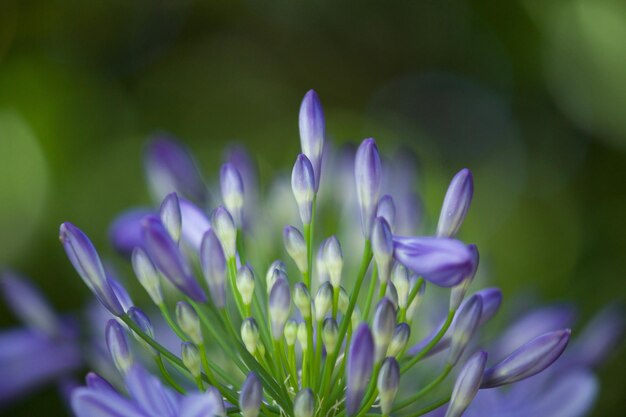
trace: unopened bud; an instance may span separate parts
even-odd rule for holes
[[[182,216],[179,201],[176,193],[171,193],[166,196],[161,205],[160,210],[160,218],[163,225],[171,237],[175,242],[179,242],[182,228]]]
[[[304,274],[308,272],[307,246],[303,236],[299,230],[292,226],[286,226],[283,231],[283,241],[288,254],[294,261],[300,272]]]
[[[313,417],[315,413],[315,399],[312,389],[306,388],[297,393],[294,402],[294,413],[295,417]]]
[[[383,361],[378,375],[377,386],[379,394],[381,410],[383,415],[389,415],[394,401],[398,392],[400,376],[400,369],[397,360],[393,357],[388,357]]]
[[[192,375],[196,379],[200,377],[201,371],[201,359],[200,352],[197,346],[190,342],[183,342],[181,345],[181,351],[183,364]]]
[[[253,271],[247,264],[239,268],[236,279],[236,285],[239,292],[242,298],[244,305],[250,305],[254,294],[255,284]]]
[[[374,338],[376,351],[375,358],[376,362],[382,360],[386,354],[389,343],[391,342],[396,324],[396,313],[391,301],[385,297],[377,304],[372,324],[372,334]]]
[[[294,320],[288,320],[286,324],[285,325],[284,331],[284,335],[287,346],[292,346],[295,344],[297,336],[298,325],[296,321]]]
[[[116,367],[121,374],[124,375],[129,371],[134,362],[132,353],[129,347],[125,332],[122,326],[116,321],[116,320],[110,319],[107,325],[105,334],[107,346],[112,359]]]
[[[332,236],[327,239],[323,247],[323,256],[326,269],[331,283],[333,287],[337,288],[340,284],[343,265],[343,255],[340,243],[335,236]]]
[[[321,321],[331,309],[333,300],[333,289],[331,284],[327,281],[320,286],[317,293],[314,301],[316,321]]]
[[[162,289],[158,273],[153,263],[143,249],[137,247],[133,250],[132,257],[132,263],[133,269],[140,283],[146,291],[153,302],[159,306],[163,304],[163,298]]]
[[[203,343],[203,339],[198,315],[191,305],[186,302],[182,301],[177,303],[175,314],[177,322],[180,327],[193,343],[199,345]]]
[[[213,229],[221,244],[224,252],[225,258],[228,260],[235,256],[236,252],[236,244],[237,230],[233,219],[229,211],[224,206],[220,206],[214,210],[211,216],[211,222]]]
[[[242,321],[241,330],[241,337],[244,344],[249,353],[253,355],[256,351],[259,340],[259,331],[258,327],[254,318],[247,318]]]
[[[308,335],[306,325],[303,321],[298,325],[297,334],[297,338],[303,351],[307,351],[308,349]]]
[[[322,340],[327,352],[331,352],[335,350],[338,340],[338,326],[336,320],[332,318],[326,318],[323,323],[322,330]]]
[[[399,323],[396,327],[393,334],[391,341],[387,350],[387,356],[397,357],[406,347],[410,336],[410,326],[406,323]]]
[[[307,319],[311,317],[311,298],[308,290],[305,284],[301,282],[294,284],[294,304],[296,305],[304,319]]]

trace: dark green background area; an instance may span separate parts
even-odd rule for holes
[[[337,144],[373,136],[389,157],[400,144],[412,148],[420,158],[420,189],[430,218],[436,218],[448,180],[465,165],[475,173],[475,200],[460,237],[480,245],[483,272],[491,283],[502,287],[508,300],[531,292],[538,302],[571,301],[579,305],[581,323],[610,301],[624,299],[626,278],[626,7],[623,2],[606,0],[514,1],[484,1],[294,2],[109,1],[105,2],[2,0],[0,10],[0,264],[25,273],[38,283],[59,311],[77,310],[89,294],[72,270],[57,240],[58,224],[69,219],[84,229],[105,255],[114,255],[106,243],[106,225],[123,208],[149,202],[140,161],[143,142],[153,131],[170,131],[190,146],[208,178],[216,176],[226,143],[243,142],[257,157],[266,184],[272,171],[289,170],[299,149],[297,117],[300,100],[309,87],[317,90],[326,109],[328,136]],[[601,371],[602,391],[595,416],[619,415],[626,406],[623,394],[624,361],[618,355]],[[53,389],[0,412],[6,416],[65,415]],[[0,306],[0,325],[17,324],[4,306]]]

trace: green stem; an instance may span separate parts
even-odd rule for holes
[[[402,374],[409,370],[413,366],[427,355],[432,349],[441,339],[445,334],[449,328],[455,315],[456,310],[450,310],[448,314],[447,318],[445,322],[439,331],[433,339],[417,354],[410,359],[408,361],[401,369]]]
[[[408,398],[400,402],[394,407],[392,411],[395,412],[407,407],[431,391],[441,383],[449,374],[453,368],[453,366],[449,364],[446,364],[442,372],[429,384]]]
[[[246,317],[242,299],[240,294],[236,286],[236,277],[237,273],[236,260],[234,256],[227,260],[228,280],[230,285],[231,291],[235,300],[236,305],[242,319]]]
[[[416,412],[407,415],[404,417],[418,417],[428,413],[444,405],[450,401],[450,396],[449,396],[439,400],[420,410]]]
[[[374,264],[371,277],[366,299],[365,304],[363,315],[363,320],[366,321],[368,320],[375,290],[377,279],[378,272],[376,264]]]
[[[184,395],[187,392],[175,381],[167,370],[163,362],[161,355],[157,354],[154,358],[157,365],[161,373],[165,379],[169,384],[171,386],[178,392]]]

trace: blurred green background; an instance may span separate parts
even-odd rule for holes
[[[177,0],[83,2],[67,0],[1,0],[0,11],[0,264],[23,272],[37,281],[60,312],[80,308],[88,294],[67,261],[57,240],[59,223],[70,219],[83,228],[106,254],[112,254],[105,240],[109,220],[124,207],[149,202],[140,161],[142,145],[151,132],[163,130],[174,133],[190,146],[207,176],[217,175],[224,145],[234,140],[247,145],[258,157],[264,175],[275,169],[289,169],[299,148],[297,118],[300,100],[309,87],[318,90],[326,110],[328,136],[337,143],[375,136],[382,151],[390,154],[400,143],[415,149],[421,161],[420,184],[429,214],[436,217],[448,180],[465,165],[475,172],[475,202],[463,230],[463,238],[478,244],[493,282],[502,287],[507,297],[532,291],[542,302],[569,300],[579,304],[583,321],[612,299],[626,295],[626,2],[605,0],[454,1],[266,2],[251,1],[209,2]],[[624,361],[618,357],[601,372],[602,392],[595,416],[618,415],[626,406],[623,394]],[[3,412],[6,416],[65,415],[53,387]],[[0,324],[5,327],[16,322],[1,305]]]

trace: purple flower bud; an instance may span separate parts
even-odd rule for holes
[[[508,354],[527,341],[539,336],[548,332],[570,327],[574,324],[576,313],[575,309],[571,305],[554,305],[536,309],[528,312],[509,325],[505,331],[501,333],[497,345],[497,352],[502,355]]]
[[[96,296],[103,305],[113,314],[117,316],[122,316],[124,312],[123,308],[110,285],[99,257],[94,247],[88,237],[79,229],[69,222],[61,224],[60,231],[60,238],[69,259],[78,273],[89,288]]]
[[[373,138],[363,140],[357,151],[355,159],[355,175],[357,195],[361,213],[361,221],[363,233],[366,239],[370,239],[372,225],[375,215],[380,193],[382,173],[381,162],[377,147]]]
[[[199,318],[196,312],[190,304],[184,301],[181,301],[177,303],[175,312],[176,320],[182,331],[188,336],[191,341],[197,345],[203,344],[203,338]]]
[[[239,406],[243,417],[256,417],[259,415],[263,394],[263,389],[261,383],[255,373],[251,371],[242,386],[239,399]]]
[[[134,248],[143,246],[142,221],[146,216],[156,214],[153,210],[142,208],[136,208],[124,212],[115,218],[109,228],[108,236],[113,247],[116,251],[125,256],[129,256],[132,252]]]
[[[132,264],[135,275],[154,303],[159,306],[164,303],[160,279],[156,268],[148,256],[143,249],[136,247],[132,254]]]
[[[236,241],[237,233],[234,221],[228,210],[222,206],[218,206],[213,212],[211,216],[211,222],[213,229],[221,244],[226,258],[228,260],[235,256],[236,252]]]
[[[304,154],[300,154],[297,158],[292,171],[291,184],[294,197],[298,206],[301,220],[305,225],[311,223],[312,211],[312,205],[316,190],[315,183],[315,176],[313,168],[310,161]]]
[[[182,218],[182,239],[187,244],[195,251],[199,251],[204,234],[211,228],[210,222],[204,211],[186,199],[179,198],[179,202]]]
[[[473,178],[471,172],[467,169],[463,169],[455,175],[450,184],[444,199],[437,229],[437,237],[452,237],[456,235],[468,211],[473,195]]]
[[[569,329],[564,329],[547,333],[532,340],[520,347],[499,363],[485,371],[481,388],[491,388],[516,382],[532,376],[544,370],[560,357],[568,343],[571,332]]]
[[[386,282],[389,280],[392,264],[394,247],[391,229],[387,221],[381,217],[376,217],[373,224],[371,241],[373,254],[378,270],[380,282]]]
[[[258,168],[255,161],[244,146],[239,145],[235,145],[226,150],[226,160],[233,164],[239,173],[243,182],[244,196],[244,212],[243,227],[246,227],[252,216],[251,209],[255,206],[258,195]]]
[[[396,211],[395,203],[390,195],[385,195],[381,197],[378,203],[376,214],[376,217],[380,217],[384,218],[387,222],[391,230],[393,231],[395,223]]]
[[[317,274],[318,282],[321,284],[327,281],[329,281],[329,277],[324,257],[324,252],[325,240],[320,246],[317,251],[315,263]]]
[[[171,238],[176,242],[180,240],[182,225],[182,216],[179,201],[176,193],[171,193],[166,196],[161,205],[160,210],[160,218],[163,225],[168,232]]]
[[[482,313],[478,325],[479,327],[483,325],[493,317],[497,312],[502,302],[502,291],[498,288],[487,288],[482,290],[475,293],[476,295],[480,295],[482,299],[483,303]]]
[[[354,334],[350,345],[347,363],[346,388],[346,412],[348,416],[355,415],[360,406],[366,388],[370,379],[374,362],[374,341],[370,330],[366,323],[362,323],[357,329]]]
[[[205,185],[189,151],[178,142],[170,138],[162,136],[151,141],[146,148],[144,161],[147,179],[155,200],[160,201],[168,194],[174,192],[202,205],[206,204],[207,194]]]
[[[268,296],[271,291],[273,285],[278,277],[281,276],[287,279],[286,274],[286,265],[280,260],[275,260],[270,266],[266,274],[266,285]]]
[[[323,258],[326,270],[329,276],[330,281],[333,287],[336,288],[340,286],[343,266],[343,254],[341,246],[336,236],[332,236],[326,240],[323,246]]]
[[[397,357],[401,352],[403,352],[408,342],[410,335],[410,326],[406,323],[403,322],[398,324],[395,329],[390,343],[387,352],[387,356]]]
[[[242,227],[244,201],[244,184],[241,176],[233,163],[227,163],[222,166],[220,172],[220,182],[222,197],[225,206],[232,215],[237,226]]]
[[[122,307],[126,313],[133,305],[132,299],[131,299],[129,294],[125,288],[118,280],[114,278],[109,274],[107,274],[109,283]]]
[[[456,380],[449,405],[445,417],[460,417],[469,406],[476,395],[480,387],[487,358],[487,352],[481,351],[474,354],[466,363],[459,374]]]
[[[460,305],[464,298],[468,288],[475,276],[478,267],[479,259],[479,254],[476,245],[470,244],[468,246],[472,254],[473,258],[472,262],[474,267],[467,276],[462,279],[461,283],[453,287],[451,291],[450,298],[450,310],[456,310]]]
[[[132,307],[128,310],[128,314],[130,318],[142,331],[153,339],[155,338],[154,333],[153,327],[149,318],[143,311],[136,307]],[[132,333],[133,335],[138,342],[143,345],[146,349],[156,355],[157,351],[140,337],[140,336],[133,332]]]
[[[315,413],[315,397],[312,390],[310,388],[306,388],[299,391],[296,395],[294,399],[294,417],[313,417]]]
[[[416,273],[438,286],[449,287],[456,285],[474,269],[474,257],[469,247],[458,240],[446,238],[420,237],[406,237],[394,236],[394,253],[397,260]]]
[[[377,386],[379,393],[381,410],[383,415],[389,415],[391,411],[393,403],[396,397],[399,388],[400,374],[400,368],[397,360],[393,357],[387,357],[382,363],[378,376],[377,382]]]
[[[210,295],[215,305],[220,309],[224,307],[226,298],[225,287],[227,268],[226,261],[221,244],[218,239],[213,230],[210,230],[204,234],[200,250],[200,261],[203,273],[208,286]]]
[[[475,332],[477,328],[482,312],[483,304],[482,297],[478,295],[473,295],[455,317],[455,323],[452,332],[451,343],[449,352],[448,363],[455,366]]]
[[[392,303],[388,298],[383,297],[376,307],[372,324],[372,332],[374,339],[376,351],[375,358],[377,362],[383,359],[393,336],[396,325],[396,312]]]
[[[125,375],[133,364],[133,357],[129,347],[123,327],[114,319],[110,319],[107,324],[105,335],[108,349],[114,363],[119,372],[123,375]]]
[[[272,288],[269,297],[269,308],[273,339],[279,340],[283,334],[284,326],[289,316],[290,311],[291,295],[288,281],[283,278],[278,278]]]
[[[206,296],[192,274],[191,269],[187,261],[181,253],[178,247],[167,232],[159,220],[155,218],[148,218],[144,220],[144,238],[147,252],[154,264],[163,275],[184,294],[196,301],[201,302],[206,302]]]
[[[283,230],[283,241],[288,254],[294,261],[300,272],[304,274],[304,273],[308,272],[307,247],[306,243],[302,234],[298,229],[292,226],[286,226]]]
[[[61,325],[50,305],[40,292],[30,281],[11,272],[6,272],[1,274],[0,279],[0,287],[5,301],[12,311],[19,319],[29,327],[42,332],[49,336],[54,336],[59,333]]]
[[[303,152],[311,162],[315,176],[315,192],[319,189],[322,159],[325,137],[325,120],[323,110],[317,93],[313,90],[309,90],[306,94],[301,104],[299,116],[299,124],[301,147]]]
[[[116,391],[114,387],[106,380],[94,372],[90,372],[86,375],[85,379],[87,387],[94,391],[103,392],[115,393]]]

